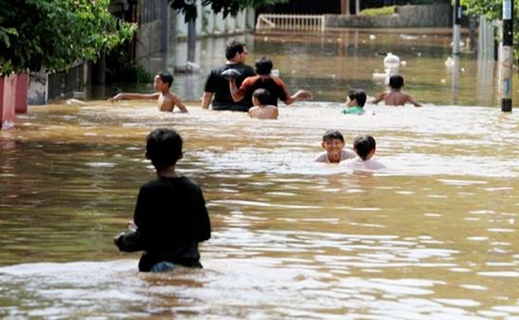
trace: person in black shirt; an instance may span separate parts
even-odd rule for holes
[[[221,73],[229,69],[236,69],[241,75],[235,79],[239,86],[244,79],[255,74],[254,69],[249,66],[244,64],[246,60],[248,52],[246,46],[243,44],[232,39],[227,45],[226,50],[226,56],[227,62],[224,66],[211,70],[205,84],[204,93],[201,107],[204,109],[208,109],[211,104],[213,110],[221,110],[242,111],[247,112],[250,105],[251,104],[245,101],[235,102],[231,96],[228,80],[221,75]]]
[[[139,263],[139,271],[145,272],[154,271],[165,271],[171,269],[176,265],[190,267],[201,268],[200,257],[198,249],[198,243],[209,239],[211,234],[210,221],[201,189],[194,181],[177,173],[174,168],[177,160],[182,158],[182,138],[172,129],[156,129],[147,136],[146,158],[150,159],[156,170],[158,178],[142,186],[137,199],[133,222],[131,221],[130,231],[119,235],[114,238],[114,242],[119,249],[127,252],[144,251]]]

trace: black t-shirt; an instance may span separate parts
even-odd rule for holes
[[[148,272],[154,264],[164,260],[188,266],[200,266],[199,260],[198,243],[210,238],[211,230],[209,217],[201,189],[194,181],[186,177],[170,178],[161,177],[141,187],[138,197],[134,215],[134,220],[138,231],[124,235],[117,245],[124,251],[133,251],[144,250],[145,252],[139,264],[139,270]]]
[[[244,79],[255,74],[254,69],[250,66],[240,63],[236,64],[227,64],[221,67],[212,69],[206,81],[204,91],[214,93],[214,97],[212,103],[213,110],[224,110],[247,111],[250,104],[243,100],[239,102],[234,102],[231,95],[229,85],[229,81],[221,76],[221,73],[232,68],[240,72],[241,76],[236,78],[236,85],[239,87]]]

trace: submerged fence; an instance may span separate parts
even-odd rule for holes
[[[256,25],[256,31],[260,32],[267,31],[292,31],[297,32],[301,31],[308,32],[325,32],[325,15],[303,15],[281,14],[259,14]]]

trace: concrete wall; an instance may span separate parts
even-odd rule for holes
[[[326,27],[331,28],[388,28],[443,27],[450,27],[452,24],[452,7],[449,5],[407,5],[405,6],[397,6],[396,14],[385,16],[362,16],[340,15],[326,15]]]

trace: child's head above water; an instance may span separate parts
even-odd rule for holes
[[[362,90],[350,90],[348,93],[348,97],[349,99],[346,106],[351,107],[356,106],[363,107],[365,104],[367,98],[366,93]]]
[[[265,89],[259,88],[261,89],[256,89],[253,93],[253,101],[252,101],[254,106],[258,106],[267,105],[269,101],[270,95],[269,91]]]
[[[158,73],[157,74],[154,79],[154,85],[157,90],[161,91],[162,87],[165,86],[165,88],[169,89],[174,81],[174,77],[173,76],[170,72],[166,71],[162,71]]]
[[[375,152],[376,148],[376,142],[375,140],[372,136],[368,135],[358,135],[354,140],[353,145],[353,149],[362,160],[368,160],[372,157]]]
[[[255,65],[255,70],[258,75],[270,75],[273,65],[272,61],[268,58],[267,57],[263,57],[260,59],[256,60]]]
[[[342,133],[337,130],[327,130],[323,136],[323,140],[321,145],[323,149],[325,149],[328,154],[328,155],[335,154],[340,154],[342,151],[344,147],[344,139]]]
[[[334,140],[334,139],[339,140],[343,143],[344,143],[344,138],[341,132],[337,130],[333,129],[330,129],[325,132],[322,138],[323,140],[323,142]]]
[[[177,132],[171,129],[161,128],[152,131],[147,137],[146,154],[146,158],[151,160],[152,163],[156,170],[162,170],[172,166],[182,157],[182,138]]]
[[[394,75],[390,77],[389,82],[389,86],[394,89],[401,89],[404,85],[404,80],[402,76],[398,75]]]

